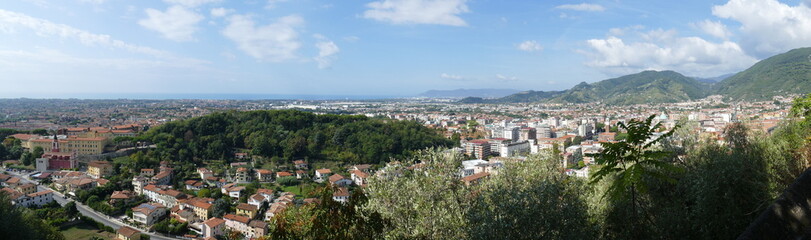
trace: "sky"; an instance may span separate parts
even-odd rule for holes
[[[139,94],[270,94],[293,95],[407,96],[433,89],[506,88],[524,90],[563,90],[582,82],[592,82],[648,70],[673,70],[688,76],[713,77],[743,70],[760,60],[795,48],[811,46],[811,0],[721,0],[646,1],[606,0],[602,1],[474,0],[172,0],[4,0],[0,5],[0,97],[81,97],[101,94],[135,96]]]

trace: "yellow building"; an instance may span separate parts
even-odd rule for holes
[[[117,234],[116,239],[125,240],[139,240],[141,235],[140,231],[134,229],[126,226],[123,226],[117,230]]]
[[[88,175],[92,176],[96,178],[101,178],[109,176],[113,174],[113,167],[111,163],[106,161],[91,161],[88,165],[88,169],[87,171]]]
[[[88,138],[70,137],[66,139],[59,139],[60,152],[75,153],[78,155],[94,155],[103,153],[105,147],[108,143],[108,138],[103,138],[99,137],[93,138]],[[33,151],[34,148],[38,146],[42,148],[46,152],[51,152],[53,140],[52,138],[43,138],[39,139],[33,139],[29,140],[29,151]]]
[[[238,216],[239,215],[246,216],[250,218],[254,218],[258,211],[258,207],[254,205],[246,204],[248,203],[239,203],[236,208],[236,212]]]
[[[27,195],[27,194],[31,194],[37,192],[37,188],[36,185],[29,183],[30,184],[25,184],[17,186],[15,189],[20,192]]]

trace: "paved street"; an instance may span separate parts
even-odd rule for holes
[[[82,215],[87,216],[95,220],[113,228],[117,229],[125,225],[125,224],[115,219],[113,219],[101,213],[99,213],[87,206],[78,202],[76,202],[77,209]],[[72,201],[65,198],[60,192],[54,191],[53,197],[56,202],[64,206],[67,202]],[[145,233],[153,239],[167,240],[178,239],[154,234],[155,233]],[[35,182],[22,175],[17,172],[9,172],[9,174],[13,175],[22,179],[22,181],[28,182],[36,184]],[[54,190],[41,185],[37,185],[38,191],[50,190]],[[138,229],[144,233],[142,229]],[[134,226],[128,226],[134,228]]]

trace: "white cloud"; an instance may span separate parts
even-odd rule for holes
[[[148,17],[139,21],[138,23],[145,28],[161,33],[164,37],[171,40],[180,42],[194,40],[193,35],[198,29],[196,25],[205,18],[203,16],[187,9],[181,6],[170,6],[165,12],[150,8],[145,10]]]
[[[570,4],[560,5],[554,8],[559,9],[572,10],[579,11],[600,12],[606,10],[603,6],[596,4],[580,3],[582,4]]]
[[[750,53],[759,57],[766,57],[795,48],[808,46],[811,41],[811,9],[808,2],[793,7],[774,0],[731,0],[723,5],[714,6],[712,10],[713,15],[721,18],[730,19],[740,22],[741,45]]]
[[[273,23],[263,26],[257,26],[249,16],[239,15],[234,15],[229,18],[229,25],[223,30],[222,34],[236,43],[239,49],[256,59],[272,61],[276,62],[295,58],[295,51],[300,48],[301,44],[298,40],[298,33],[296,28],[303,24],[304,20],[300,17],[296,15],[285,16]]]
[[[117,40],[108,35],[91,33],[83,30],[77,29],[67,25],[54,23],[47,20],[32,17],[18,13],[0,9],[0,29],[8,29],[10,33],[14,27],[19,26],[31,29],[41,36],[57,36],[63,38],[74,39],[85,45],[92,46],[102,46],[120,49],[162,58],[173,58],[169,53],[151,48],[132,44]]]
[[[611,75],[618,75],[634,73],[645,70],[673,70],[691,76],[714,76],[739,71],[748,67],[755,63],[756,59],[746,54],[737,43],[726,41],[718,43],[710,42],[698,37],[679,37],[676,31],[653,30],[648,32],[639,33],[639,40],[625,40],[615,36],[610,36],[604,39],[591,39],[586,42],[590,50],[580,52],[587,56],[589,60],[586,65],[597,68],[601,71]]]
[[[496,74],[496,77],[499,81],[504,82],[509,82],[518,80],[518,78],[513,76],[505,76],[501,74]]]
[[[318,56],[314,57],[314,59],[318,64],[318,68],[322,69],[330,66],[335,59],[335,54],[337,54],[340,50],[336,44],[332,41],[327,40],[322,37],[320,38],[324,39],[314,44],[319,51]],[[315,37],[318,38],[320,37]]]
[[[176,5],[181,5],[183,6],[192,8],[197,7],[204,4],[220,2],[222,0],[164,0],[165,3]]]
[[[275,8],[278,4],[283,2],[287,2],[289,0],[268,0],[265,6],[265,9],[271,9]]]
[[[465,78],[459,75],[443,73],[439,76],[444,79],[455,80],[462,80]]]
[[[98,4],[102,4],[106,2],[106,0],[79,0],[80,2],[87,3]]]
[[[543,47],[535,41],[534,40],[530,40],[522,42],[516,46],[520,50],[530,52],[540,51],[543,50]]]
[[[613,28],[609,29],[609,35],[614,36],[620,36],[625,34],[626,32],[631,31],[636,31],[644,29],[645,27],[641,25],[633,25],[635,26],[631,26],[622,28]]]
[[[370,3],[366,5],[369,9],[362,14],[364,18],[396,24],[431,24],[455,26],[465,26],[468,24],[457,15],[469,12],[466,2],[468,0],[383,0]]]
[[[693,25],[704,32],[712,36],[723,39],[728,39],[732,34],[727,28],[724,24],[718,21],[705,20],[701,22],[695,23]]]
[[[210,11],[210,15],[215,18],[224,17],[234,12],[236,10],[231,9],[221,8],[212,8]]]
[[[360,38],[356,36],[347,36],[342,39],[348,42],[356,42],[360,40]]]

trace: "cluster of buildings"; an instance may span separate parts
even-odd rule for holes
[[[4,174],[0,174],[0,184],[3,188],[0,189],[0,191],[5,192],[12,204],[14,205],[26,207],[38,206],[42,206],[53,201],[53,192],[49,190],[39,191],[36,184],[30,183],[25,183],[19,178]]]
[[[294,171],[273,171],[251,168],[247,162],[232,163],[223,177],[204,167],[196,169],[199,178],[183,180],[185,190],[196,191],[207,189],[220,191],[224,196],[230,197],[232,202],[237,202],[242,196],[248,200],[244,203],[237,203],[235,211],[226,213],[221,217],[213,217],[216,199],[189,195],[172,187],[172,169],[167,162],[162,162],[157,174],[155,169],[141,169],[140,174],[132,179],[133,190],[115,191],[110,197],[110,201],[129,201],[139,195],[143,195],[148,201],[132,208],[133,215],[132,219],[135,224],[148,228],[162,219],[169,217],[188,224],[190,230],[203,238],[214,237],[225,234],[226,230],[241,232],[246,238],[254,238],[267,234],[269,222],[279,213],[298,204],[317,204],[320,200],[313,198],[296,200],[296,195],[288,192],[278,192],[271,189],[260,188],[249,196],[244,196],[246,187],[241,184],[255,181],[264,182],[272,182],[284,177],[295,178],[307,178],[311,175],[313,180],[326,183],[335,188],[333,199],[340,202],[348,202],[350,195],[349,185],[365,186],[371,174],[371,165],[366,164],[351,166],[348,170],[348,177],[334,173],[329,169],[310,170],[309,164],[303,160],[293,161]],[[308,174],[311,170],[314,174]]]

